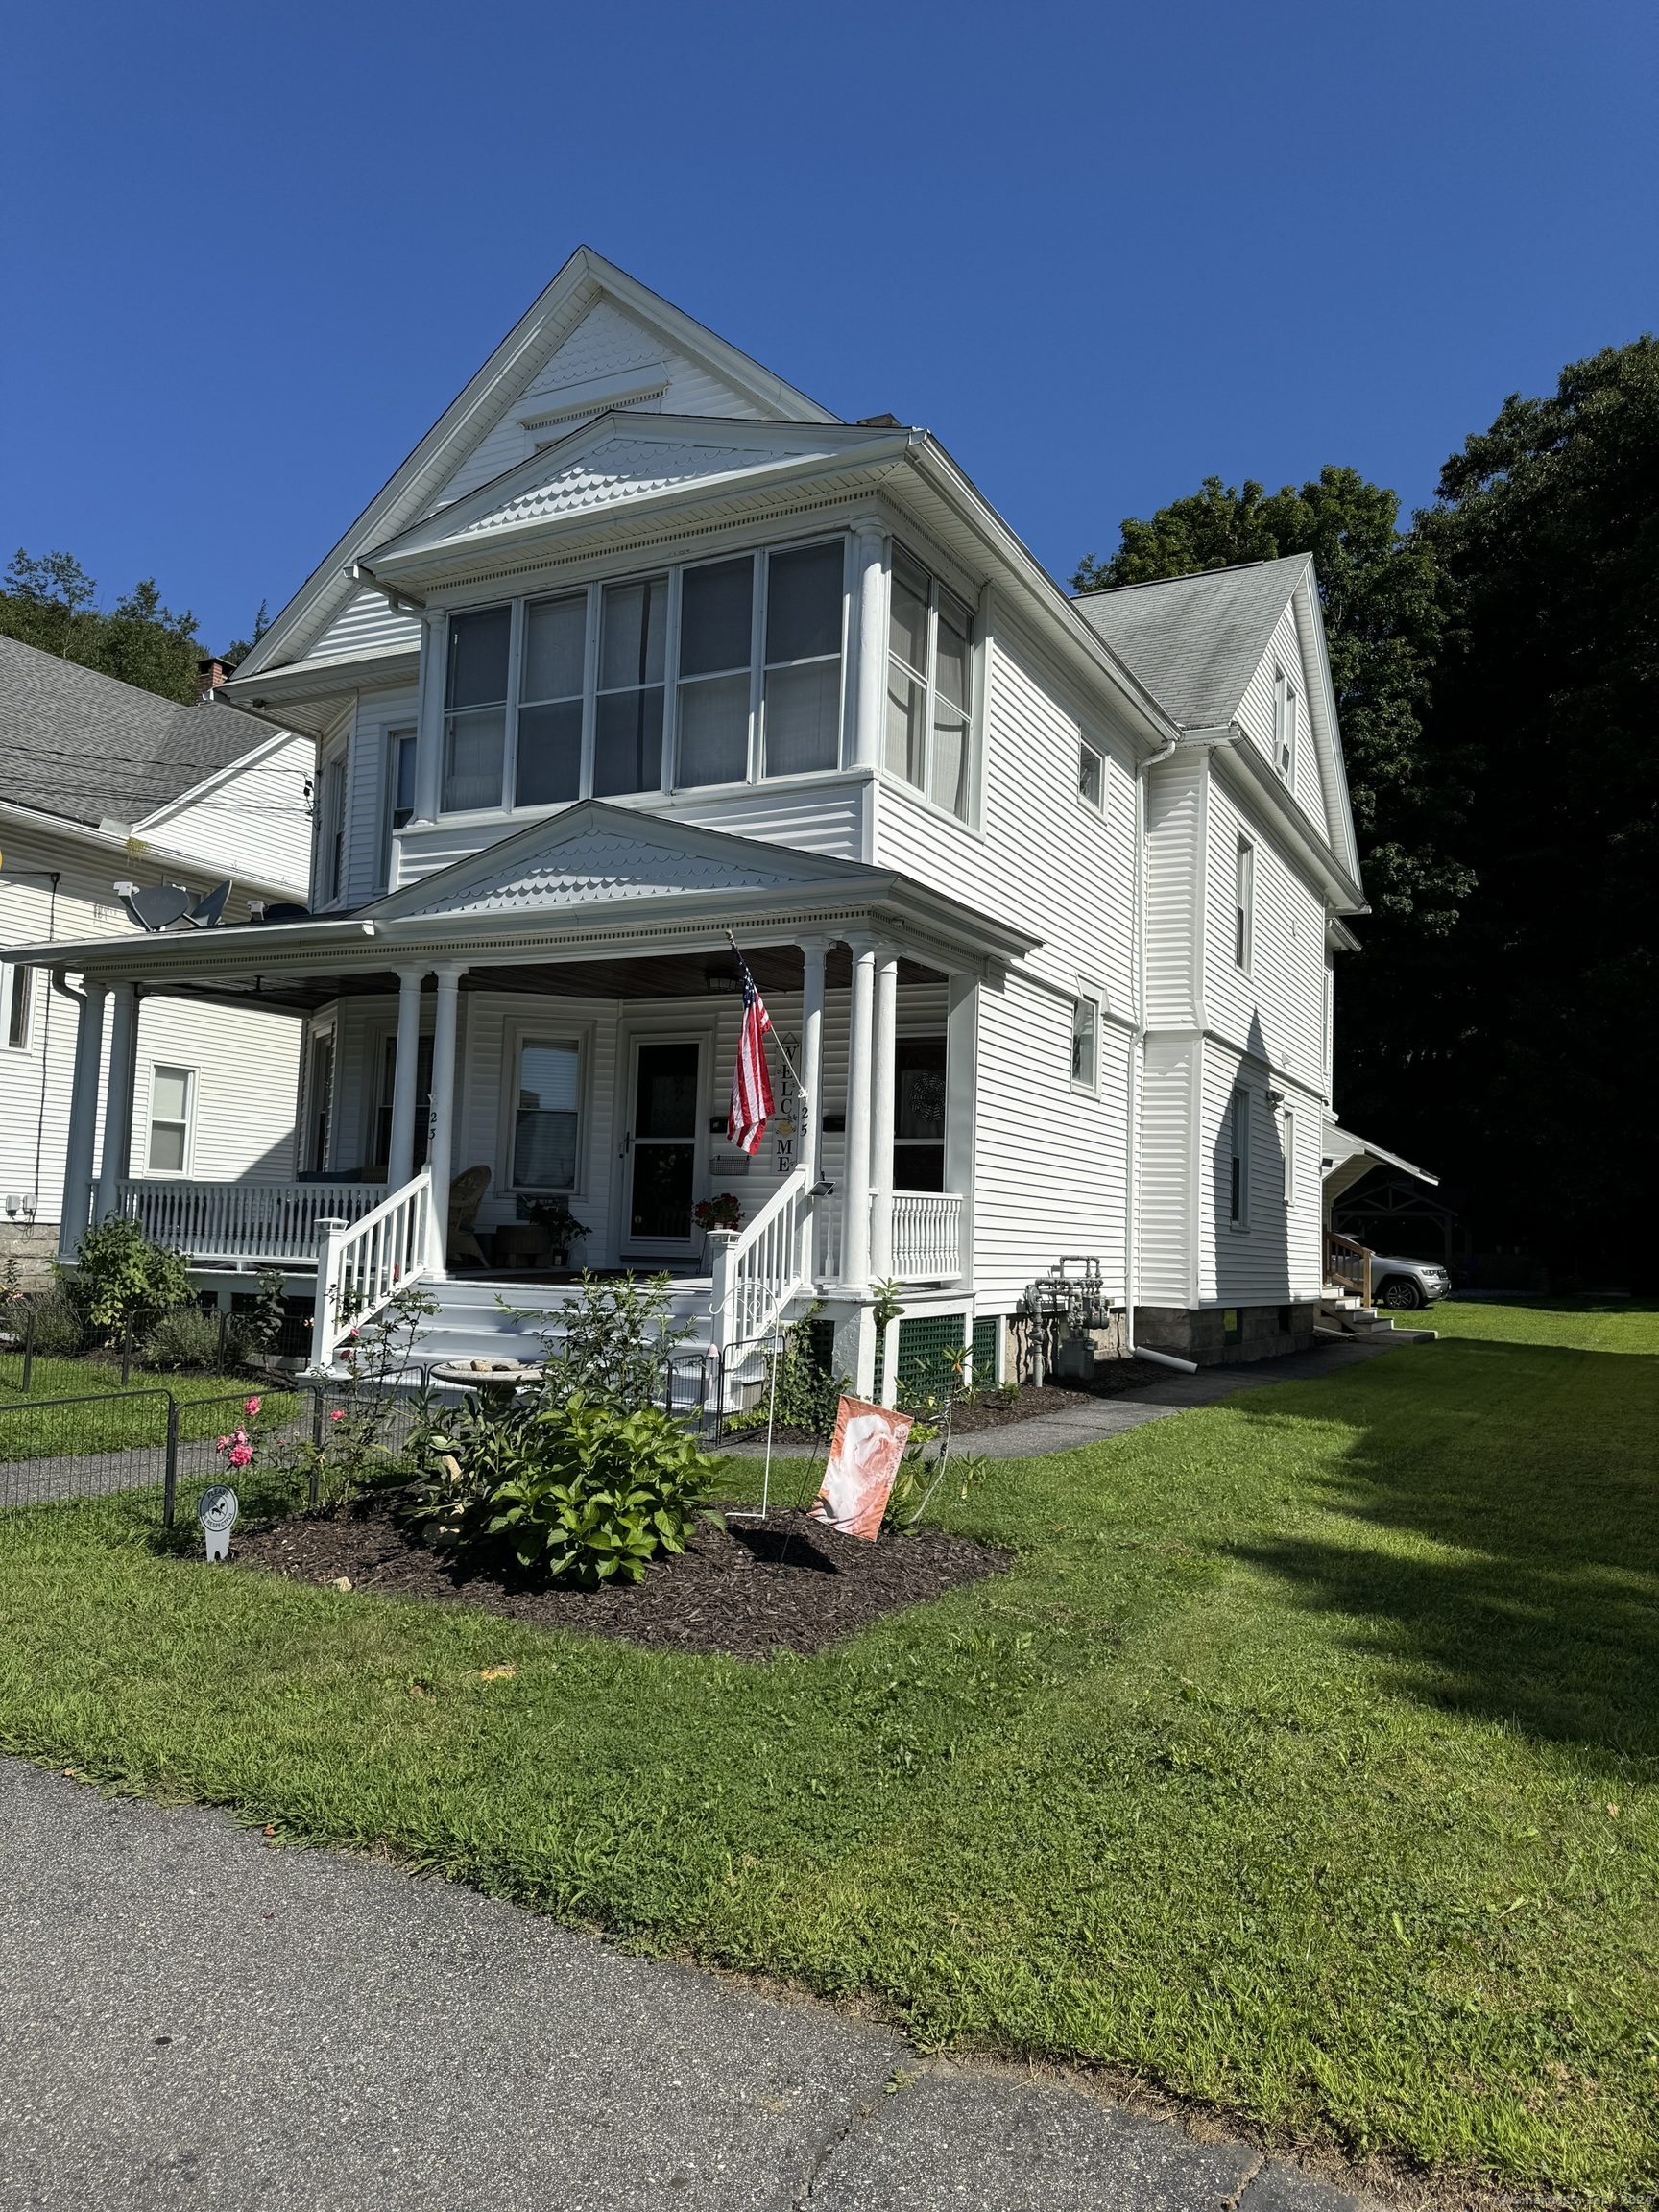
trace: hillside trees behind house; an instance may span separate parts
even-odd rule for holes
[[[1085,561],[1072,582],[1087,591],[1308,550],[1317,565],[1371,915],[1355,923],[1363,950],[1339,963],[1336,1105],[1353,1126],[1441,1171],[1483,1247],[1529,1246],[1566,1276],[1647,1281],[1654,1265],[1635,1226],[1651,1218],[1647,1132],[1656,1075],[1653,1028],[1659,849],[1659,347],[1648,337],[1566,368],[1551,398],[1509,398],[1494,422],[1444,465],[1435,503],[1400,530],[1395,494],[1334,467],[1299,489],[1226,488],[1214,477],[1145,520],[1126,519],[1114,556]]]
[[[189,611],[177,613],[162,604],[155,578],[142,579],[106,612],[97,605],[98,588],[72,554],[60,550],[34,556],[19,548],[8,567],[0,590],[0,634],[161,696],[188,704],[198,696],[199,664],[206,650],[197,634],[197,617]],[[236,641],[219,656],[233,665],[251,649],[251,641]],[[263,604],[254,626],[253,642],[267,624]]]

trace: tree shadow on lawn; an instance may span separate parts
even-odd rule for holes
[[[1328,1538],[1290,1535],[1230,1548],[1292,1585],[1309,1607],[1343,1613],[1357,1624],[1355,1647],[1395,1665],[1393,1690],[1432,1708],[1466,1712],[1622,1760],[1659,1756],[1659,1360],[1629,1356],[1467,1340],[1441,1344],[1414,1377],[1406,1359],[1376,1362],[1328,1409],[1361,1431],[1327,1486],[1327,1504],[1347,1526]],[[1287,1409],[1263,1403],[1275,1391],[1234,1402],[1241,1418],[1263,1427],[1285,1422]]]

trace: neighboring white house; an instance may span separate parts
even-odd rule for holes
[[[82,985],[79,963],[57,958],[58,941],[145,934],[130,917],[117,886],[176,882],[200,895],[232,877],[228,914],[245,916],[249,900],[303,901],[310,868],[312,742],[213,697],[186,708],[8,638],[0,638],[0,945],[33,944],[28,963],[0,962],[0,1259],[17,1257],[28,1279],[38,1279],[59,1244]],[[143,994],[130,1012],[120,998],[103,1042],[98,1094],[108,1089],[111,1038],[122,1040],[132,1113],[129,1157],[104,1153],[101,1127],[92,1129],[87,1172],[180,1181],[200,1177],[282,1181],[293,1176],[293,1107],[301,1039],[295,1017]]]
[[[244,1004],[261,993],[306,1012],[298,1179],[277,1220],[219,1187],[144,1199],[144,1218],[203,1257],[309,1260],[332,1217],[323,1280],[373,1304],[416,1270],[445,1286],[429,1349],[456,1348],[494,1327],[493,1289],[445,1266],[445,1209],[426,1197],[467,1167],[489,1169],[478,1231],[515,1230],[532,1202],[564,1199],[587,1228],[588,1264],[676,1269],[689,1317],[717,1341],[746,1340],[821,1300],[845,1364],[867,1391],[878,1370],[872,1285],[897,1278],[908,1318],[997,1358],[1028,1285],[1064,1256],[1093,1260],[1143,1343],[1212,1359],[1305,1344],[1326,1282],[1319,1175],[1330,1092],[1333,951],[1363,902],[1314,576],[1305,558],[1073,601],[1055,586],[931,434],[885,416],[847,424],[585,248],[576,253],[271,627],[229,686],[234,697],[320,739],[312,919],[80,944],[69,961],[90,976]],[[739,1020],[732,935],[753,968],[802,1091],[774,1057],[782,1113],[752,1166],[723,1135]],[[693,1202],[730,1189],[746,1214],[736,1240],[698,1237]]]

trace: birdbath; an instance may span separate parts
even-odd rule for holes
[[[503,1409],[523,1385],[541,1382],[544,1369],[540,1362],[481,1358],[439,1363],[430,1368],[430,1379],[437,1383],[476,1389],[494,1409]]]

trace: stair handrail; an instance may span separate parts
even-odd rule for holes
[[[1359,1293],[1361,1305],[1368,1309],[1372,1302],[1372,1270],[1373,1249],[1330,1228],[1324,1230],[1325,1257],[1324,1276],[1327,1283],[1335,1282],[1350,1286]]]
[[[797,1166],[749,1222],[739,1230],[708,1232],[710,1259],[710,1334],[715,1350],[763,1337],[810,1279],[813,1171],[804,1163]]]
[[[352,1223],[334,1216],[320,1220],[311,1360],[315,1369],[330,1368],[341,1340],[383,1310],[399,1291],[431,1272],[439,1261],[434,1237],[431,1169],[424,1168]]]

